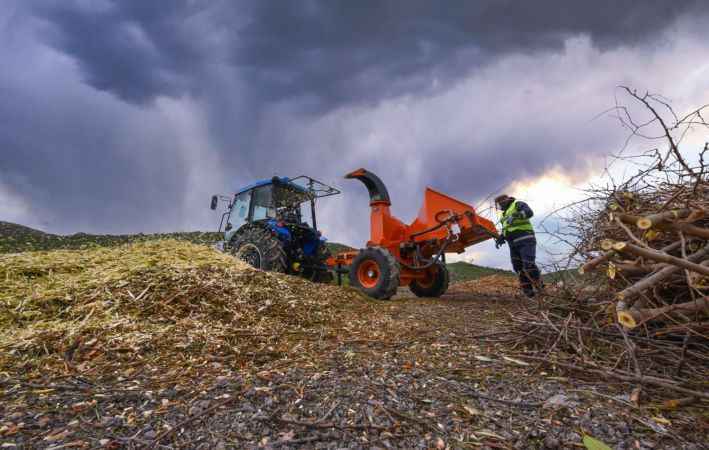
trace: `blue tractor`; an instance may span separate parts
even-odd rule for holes
[[[219,233],[224,228],[223,250],[259,269],[302,276],[316,282],[330,282],[333,276],[325,263],[330,256],[325,239],[318,230],[315,209],[317,199],[339,194],[339,190],[307,176],[299,176],[294,178],[276,177],[256,182],[241,189],[232,197],[221,197],[229,205],[220,222]],[[211,209],[216,210],[220,197],[216,195],[211,198]]]

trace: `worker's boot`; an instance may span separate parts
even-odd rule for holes
[[[542,279],[540,271],[534,262],[526,263],[523,273],[526,274],[528,281],[530,285],[530,289],[538,294],[544,294],[544,283]]]
[[[520,287],[523,293],[526,297],[531,299],[535,297],[535,292],[533,284],[526,274],[523,272],[519,274]]]
[[[542,279],[540,277],[535,284],[535,287],[537,294],[541,295],[545,295],[546,294],[545,285]]]

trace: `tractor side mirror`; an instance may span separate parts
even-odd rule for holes
[[[233,228],[232,224],[228,222],[225,227],[225,231],[228,231],[232,229]]]
[[[217,195],[213,195],[211,198],[211,202],[210,207],[211,210],[215,210],[217,208],[218,202],[218,197]]]

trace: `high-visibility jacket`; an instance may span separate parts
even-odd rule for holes
[[[506,238],[511,233],[517,231],[524,231],[533,232],[533,227],[530,220],[527,218],[517,217],[517,201],[515,200],[504,212],[502,216],[502,233]],[[509,225],[507,220],[511,216],[515,217]]]

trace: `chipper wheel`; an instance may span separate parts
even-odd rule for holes
[[[400,270],[397,262],[390,252],[383,248],[379,247],[370,247],[360,251],[358,255],[354,258],[349,270],[349,275],[350,285],[357,288],[367,295],[377,299],[390,299],[396,292],[399,285]]]
[[[440,297],[447,291],[449,284],[449,272],[444,263],[437,263],[427,270],[427,278],[423,280],[415,280],[410,283],[409,288],[417,297]]]
[[[232,238],[230,252],[237,258],[258,269],[275,272],[285,273],[287,266],[287,258],[281,241],[268,230],[260,227],[255,227],[244,230]]]

